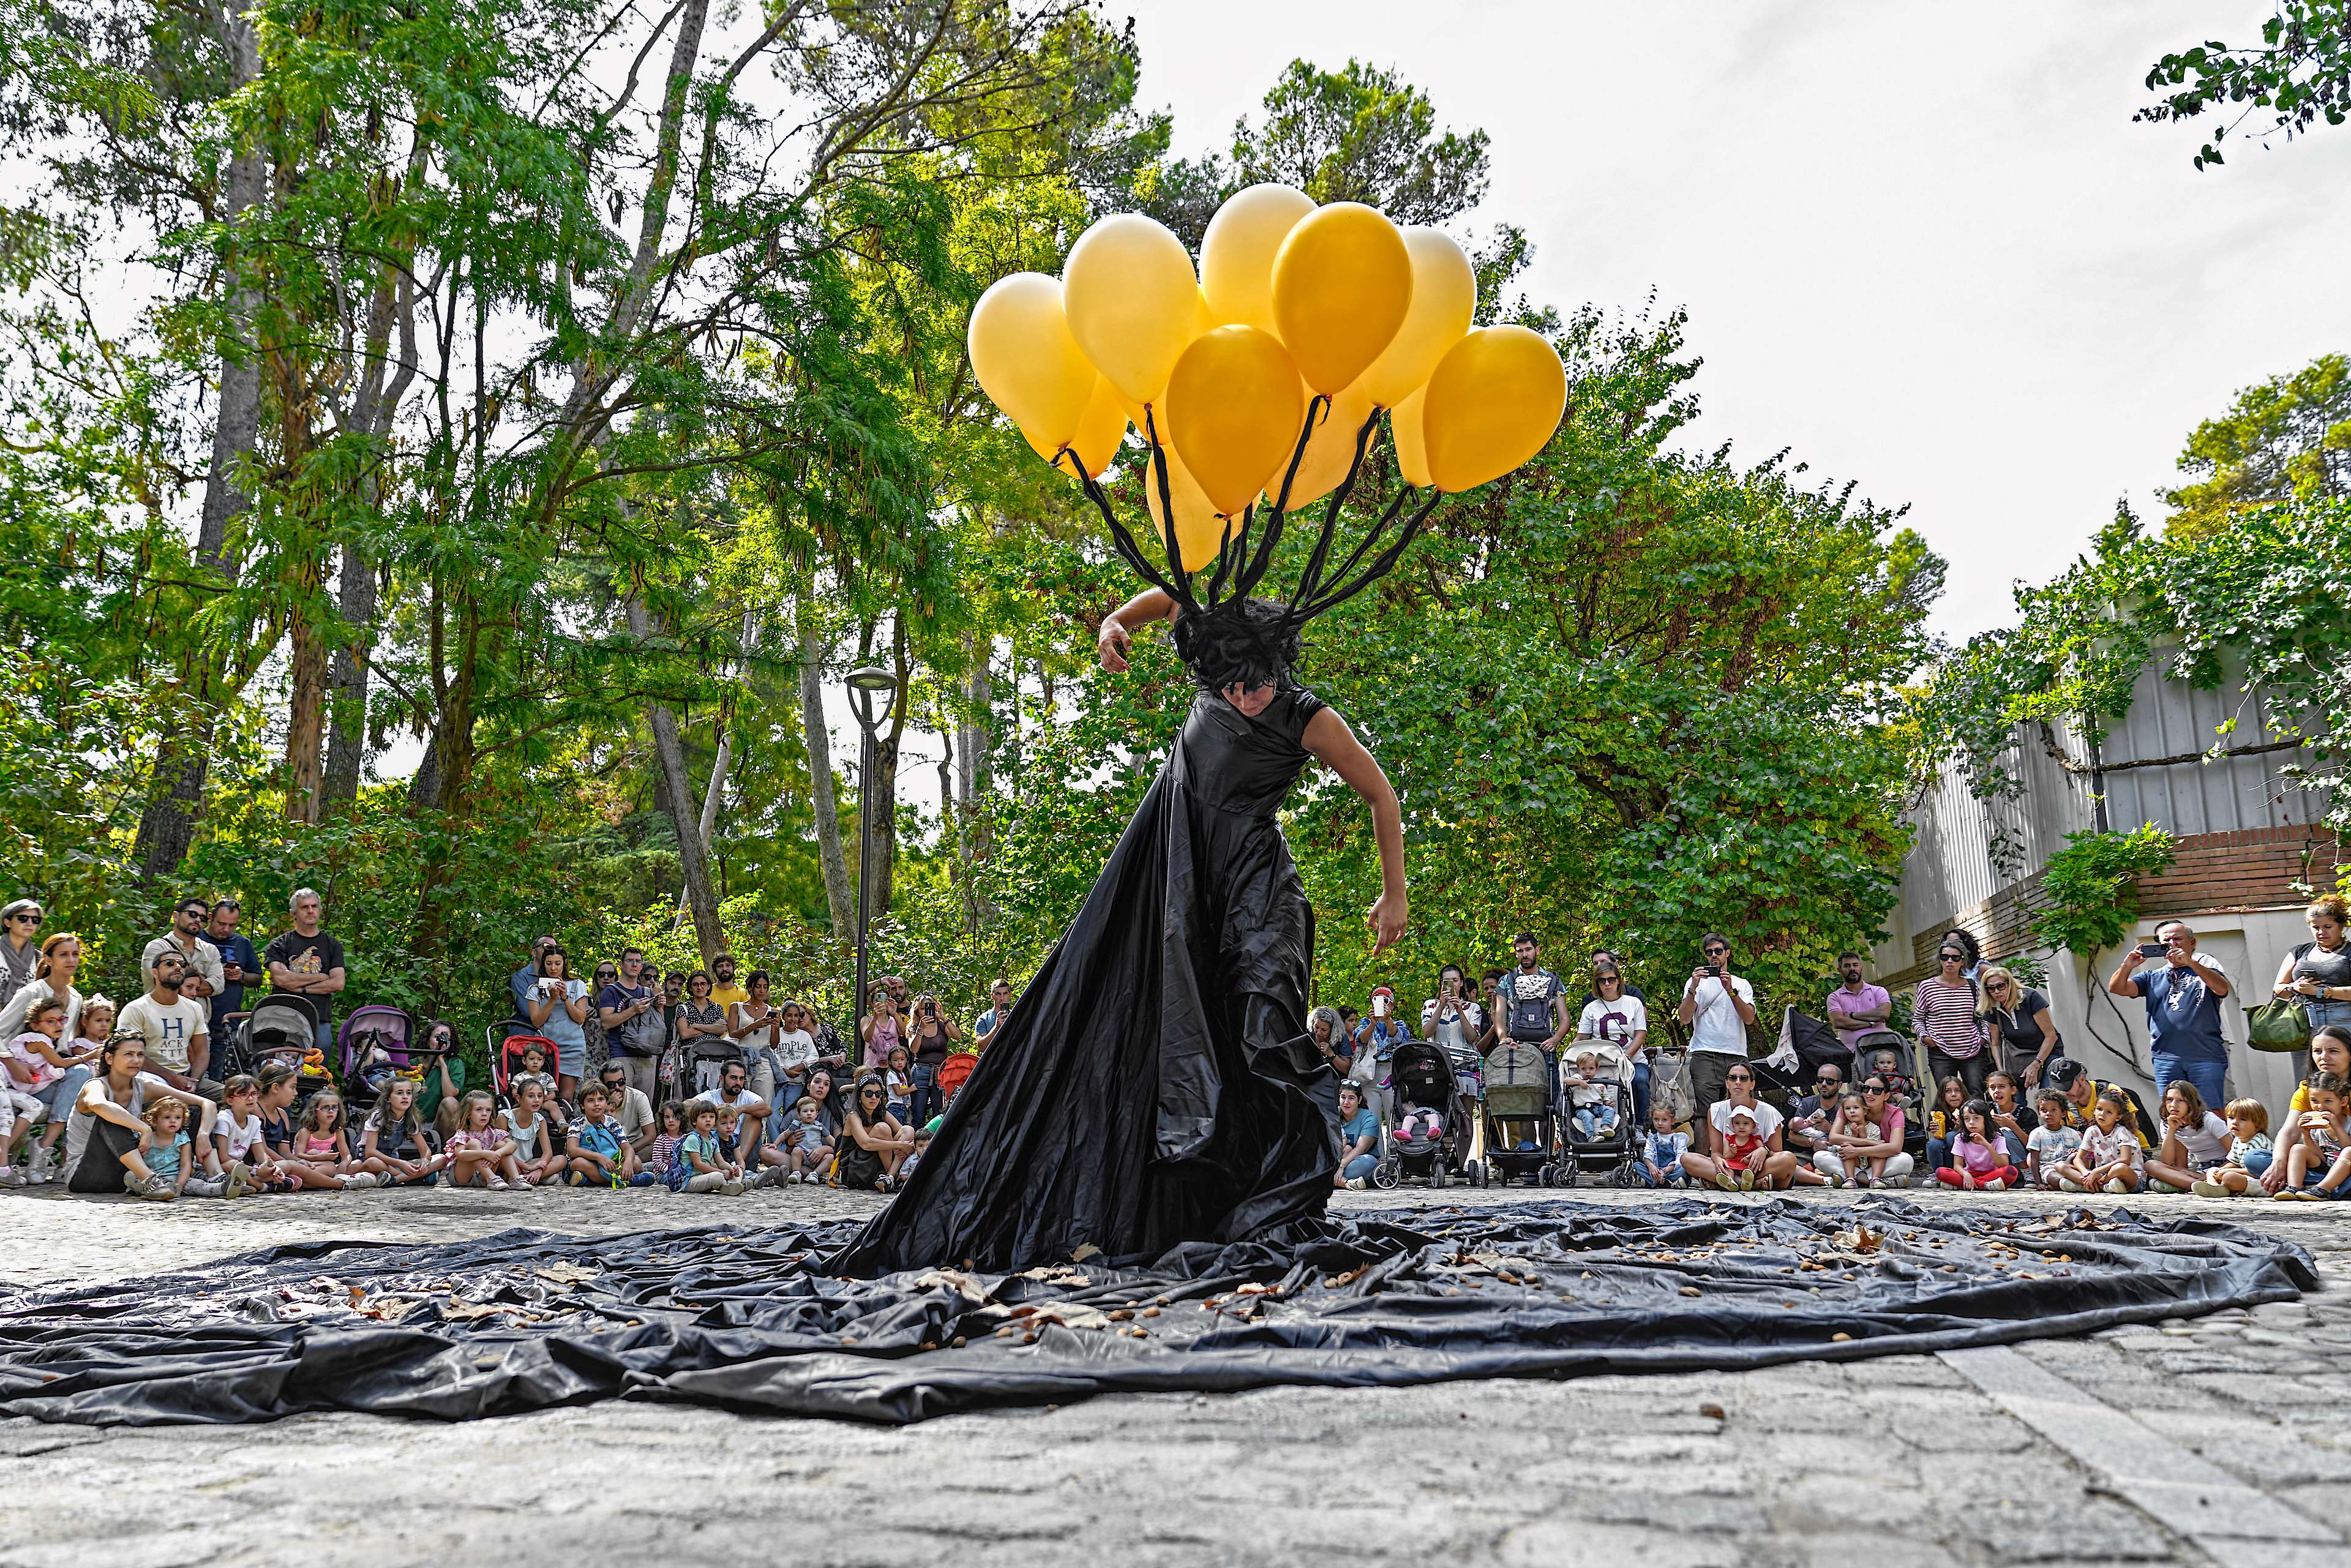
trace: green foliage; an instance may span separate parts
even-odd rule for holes
[[[2216,40],[2162,57],[2147,75],[2146,87],[2164,94],[2160,101],[2137,111],[2135,120],[2158,123],[2191,119],[2208,112],[2234,113],[2200,148],[2193,162],[2199,170],[2225,162],[2218,144],[2259,113],[2267,123],[2253,134],[2277,133],[2288,140],[2308,131],[2318,120],[2339,126],[2351,112],[2351,5],[2345,0],[2278,0],[2273,16],[2262,23],[2260,46],[2232,46]]]
[[[2161,873],[2172,863],[2176,852],[2173,839],[2150,822],[2127,833],[2083,831],[2067,835],[2067,847],[2053,854],[2043,870],[2037,904],[2029,929],[2035,941],[2053,951],[2068,951],[2087,961],[2116,944],[2137,922],[2139,906],[2136,877]]]
[[[2225,526],[2247,507],[2351,496],[2351,359],[2328,353],[2296,371],[2241,391],[2227,415],[2199,423],[2191,434],[2177,465],[2183,472],[2206,476],[2201,481],[2164,493],[2174,511],[2168,531],[2177,535],[2205,533]]]

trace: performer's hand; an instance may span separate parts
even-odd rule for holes
[[[1408,925],[1408,901],[1405,894],[1396,892],[1384,894],[1369,909],[1367,920],[1374,935],[1374,953],[1384,951],[1402,938]]]
[[[1102,669],[1113,673],[1123,673],[1128,669],[1128,657],[1131,648],[1131,635],[1114,613],[1104,618],[1098,637],[1098,654]]]

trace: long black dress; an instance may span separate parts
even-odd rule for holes
[[[1155,1257],[1177,1242],[1272,1236],[1320,1217],[1331,1193],[1338,1150],[1328,1121],[1306,1092],[1323,1065],[1305,1037],[1304,1004],[1314,921],[1276,814],[1308,759],[1301,733],[1322,702],[1303,689],[1286,688],[1253,720],[1214,694],[1198,695],[1173,750],[1081,910],[961,1092],[904,1189],[830,1266],[853,1275],[952,1264],[999,1270],[1068,1258],[1089,1245],[1115,1260]]]

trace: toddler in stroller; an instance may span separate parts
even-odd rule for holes
[[[1595,1044],[1576,1055],[1574,1069],[1563,1076],[1562,1086],[1569,1095],[1573,1142],[1591,1143],[1612,1137],[1623,1124],[1616,1092],[1624,1058],[1612,1045]]]
[[[1397,1121],[1390,1141],[1390,1158],[1374,1176],[1386,1177],[1378,1184],[1391,1188],[1400,1176],[1441,1182],[1452,1154],[1456,1082],[1452,1064],[1443,1049],[1427,1041],[1400,1041],[1390,1062],[1389,1088],[1395,1103]]]

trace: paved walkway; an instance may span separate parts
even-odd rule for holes
[[[451,1427],[335,1414],[253,1427],[100,1430],[1,1420],[0,1568],[388,1567],[421,1564],[967,1565],[1486,1563],[1677,1568],[1740,1564],[1890,1568],[2043,1562],[2344,1568],[2351,1557],[2351,1318],[2327,1292],[2300,1302],[2021,1347],[1731,1374],[1110,1398],[1052,1410],[955,1416],[901,1430],[620,1402]],[[515,1224],[602,1234],[711,1217],[856,1213],[872,1200],[798,1188],[729,1199],[603,1194],[378,1194],[172,1206],[0,1194],[0,1276],[15,1281],[113,1279],[298,1238],[430,1239],[483,1235]],[[2351,1210],[2151,1198],[2144,1211],[2220,1216],[2299,1241],[2336,1291],[2351,1281]],[[1458,1190],[1346,1196],[1345,1206],[1480,1201]],[[2041,1211],[2039,1198],[2007,1194],[1971,1201]]]

